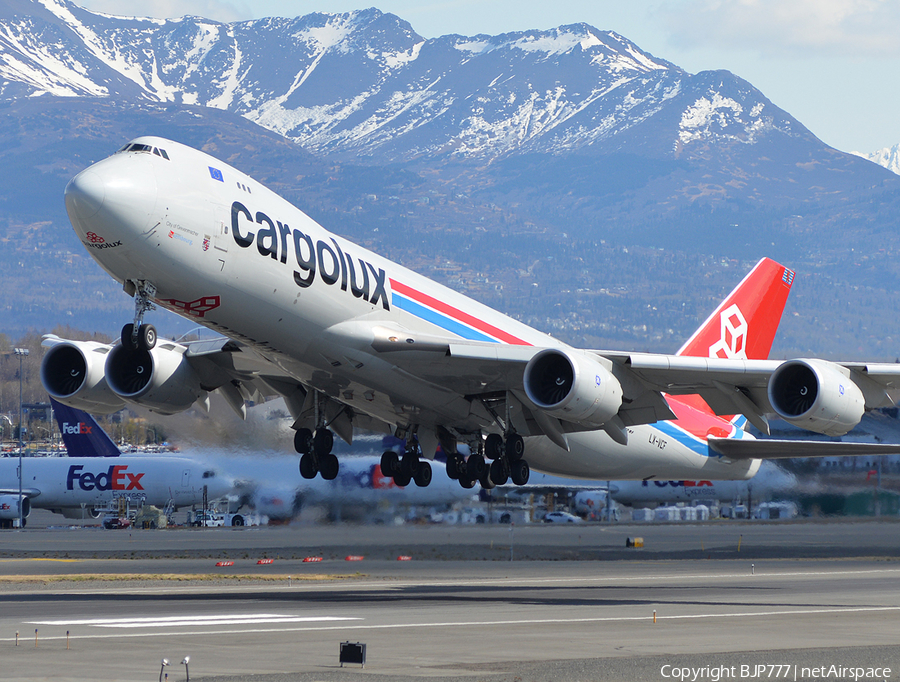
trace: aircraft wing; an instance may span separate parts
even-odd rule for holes
[[[742,414],[762,432],[770,432],[764,415],[778,412],[770,402],[769,385],[773,375],[789,365],[804,364],[823,388],[831,381],[844,396],[841,384],[856,385],[867,409],[894,406],[900,398],[900,364],[878,363],[831,362],[820,360],[800,360],[786,361],[712,358],[634,353],[626,354],[602,351],[592,351],[626,368],[648,388],[672,395],[699,394],[717,415]]]
[[[732,459],[776,459],[822,457],[856,456],[867,455],[872,456],[900,454],[900,444],[863,443],[841,442],[762,439],[735,439],[709,438],[709,445],[712,450]]]
[[[24,497],[29,498],[33,498],[38,497],[41,493],[40,489],[32,488],[23,488],[21,492]],[[0,495],[18,495],[19,491],[18,486],[14,488],[0,488]]]

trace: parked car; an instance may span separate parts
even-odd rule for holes
[[[109,515],[103,518],[102,524],[105,529],[123,529],[131,527],[131,522],[128,518],[120,517],[116,515]]]
[[[546,513],[543,519],[544,523],[582,523],[582,518],[567,512],[557,511]]]

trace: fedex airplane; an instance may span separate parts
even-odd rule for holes
[[[299,477],[295,459],[284,456],[262,457],[257,456],[221,457],[216,459],[216,466],[235,481],[235,490],[239,497],[257,512],[274,520],[285,521],[293,519],[309,506],[320,506],[338,509],[342,511],[362,510],[364,514],[386,506],[406,506],[443,507],[473,496],[475,491],[463,489],[448,477],[440,476],[426,489],[413,486],[400,487],[392,478],[381,471],[380,457],[371,455],[347,456],[342,463],[337,477],[329,481],[318,477],[310,481]],[[431,463],[439,473],[445,466],[438,461]]]
[[[348,443],[359,430],[392,432],[406,443],[400,452],[385,450],[380,468],[399,485],[429,485],[437,444],[448,454],[447,474],[465,487],[528,482],[530,468],[564,476],[597,479],[723,480],[751,478],[765,458],[899,452],[899,446],[755,440],[741,428],[748,421],[768,433],[768,413],[820,434],[843,435],[859,422],[865,410],[893,405],[900,396],[900,364],[835,363],[818,359],[767,360],[795,272],[763,258],[675,355],[576,349],[327,231],[277,194],[221,160],[165,138],[137,138],[71,179],[64,194],[69,218],[86,251],[135,299],[135,315],[114,345],[46,337],[41,373],[44,387],[58,401],[94,412],[110,412],[130,402],[167,415],[208,403],[208,393],[216,390],[241,415],[249,402],[280,394],[291,412],[302,476],[336,479],[340,465],[332,451],[335,433]],[[161,339],[143,316],[159,305],[221,334],[218,340],[183,343]],[[468,444],[469,457],[459,455],[459,444]]]
[[[46,509],[69,518],[99,517],[99,509],[110,507],[120,496],[164,508],[171,500],[175,508],[202,504],[204,485],[209,499],[221,497],[231,489],[231,483],[215,470],[194,459],[166,456],[120,456],[119,449],[91,416],[81,411],[56,403],[54,409],[69,457],[28,457],[22,459],[22,519],[28,518],[32,508]],[[19,518],[19,491],[18,458],[1,458],[0,463],[0,527],[11,527],[13,520]]]
[[[614,501],[630,506],[651,503],[665,503],[690,502],[696,500],[711,500],[724,501],[746,499],[751,495],[755,498],[764,499],[776,494],[784,494],[796,489],[797,482],[796,477],[771,462],[763,462],[757,475],[746,481],[683,480],[677,481],[649,480],[639,481],[614,481],[609,484],[609,493]]]

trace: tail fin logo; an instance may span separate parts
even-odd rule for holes
[[[721,312],[720,317],[720,339],[709,347],[709,357],[724,359],[747,359],[746,348],[748,325],[744,316],[736,303]]]

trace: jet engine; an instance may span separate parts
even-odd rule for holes
[[[101,516],[102,512],[91,507],[87,507],[83,510],[79,507],[64,507],[62,508],[54,508],[49,510],[53,513],[59,514],[68,519],[97,519]]]
[[[533,404],[551,416],[593,428],[600,428],[616,415],[622,403],[622,389],[620,383],[605,366],[598,361],[582,353],[556,349],[546,349],[535,355],[526,366],[524,373],[524,386],[526,394]]]
[[[768,382],[768,398],[775,412],[788,423],[815,432],[831,436],[843,436],[859,423],[865,411],[865,400],[861,390],[851,379],[848,370],[827,361],[811,359],[800,359],[785,362],[773,373]]]
[[[0,520],[14,520],[19,518],[18,494],[13,495],[0,495]],[[27,497],[23,496],[22,500],[23,504],[22,508],[23,518],[27,518],[31,512],[31,500]]]
[[[175,343],[163,343],[149,350],[133,350],[117,344],[109,354],[105,366],[107,380],[112,391],[122,399],[147,408],[157,413],[169,415],[181,412],[189,408],[204,392],[197,376],[184,355],[185,347]]]
[[[94,342],[62,341],[50,347],[43,358],[40,371],[43,386],[52,397],[63,404],[95,414],[106,414],[118,411],[124,407],[124,403],[110,388],[105,378],[104,369],[107,356],[112,347],[106,344]]]

